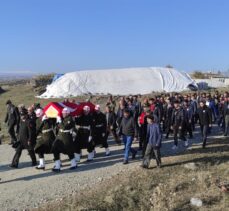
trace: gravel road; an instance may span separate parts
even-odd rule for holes
[[[77,170],[72,171],[68,170],[70,164],[65,155],[61,155],[63,166],[61,173],[53,173],[51,170],[53,166],[52,155],[46,155],[47,165],[45,171],[39,171],[29,165],[31,164],[27,151],[23,151],[18,169],[12,169],[8,167],[15,151],[8,145],[0,145],[0,175],[1,179],[0,184],[0,202],[1,206],[0,210],[23,210],[37,207],[47,202],[60,199],[64,197],[69,196],[84,189],[88,189],[93,188],[94,185],[100,184],[104,181],[124,171],[132,170],[139,167],[140,161],[140,154],[136,160],[130,161],[128,165],[123,166],[122,162],[123,158],[123,146],[118,146],[114,144],[112,140],[110,140],[110,148],[112,153],[110,157],[105,157],[104,149],[97,147],[96,159],[92,162],[88,163],[86,161],[86,151],[83,151],[84,156]],[[167,156],[172,156],[187,149],[181,145],[182,143],[179,144],[179,150],[175,152],[171,150],[173,143],[171,138],[163,141],[162,150],[162,155]],[[198,131],[195,134],[195,139],[190,141],[190,148],[192,144],[199,144],[200,137]],[[216,135],[216,127],[212,134]],[[133,145],[137,148],[138,144]]]

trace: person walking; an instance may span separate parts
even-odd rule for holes
[[[225,99],[223,112],[224,114],[225,123],[225,127],[224,136],[227,136],[229,131],[229,96],[226,96]]]
[[[14,106],[10,100],[9,99],[6,103],[7,109],[7,111],[5,119],[5,123],[7,124],[8,128],[8,132],[10,136],[11,140],[12,141],[8,144],[14,145],[13,144],[18,141],[17,140],[15,133],[15,128],[17,125],[17,129],[20,121],[20,117],[19,113],[18,108]],[[18,132],[17,130],[16,132]]]
[[[137,152],[137,151],[132,148],[132,143],[136,134],[137,134],[135,121],[133,117],[131,115],[129,110],[127,109],[125,109],[124,114],[124,116],[121,122],[119,130],[119,135],[122,136],[123,142],[125,146],[125,148],[124,159],[123,164],[128,164],[129,156],[130,151],[132,154],[132,159],[135,159]]]
[[[19,160],[23,149],[27,149],[28,151],[28,153],[32,161],[32,166],[36,166],[37,164],[36,158],[34,150],[34,145],[35,145],[33,137],[33,129],[31,124],[30,123],[30,122],[27,110],[24,109],[20,114],[21,118],[20,122],[18,138],[18,143],[16,148],[16,152],[13,158],[12,162],[10,166],[12,168],[18,168]]]
[[[147,138],[148,142],[145,154],[143,159],[142,166],[144,168],[149,168],[151,158],[153,157],[156,159],[157,167],[161,168],[161,155],[160,151],[162,139],[162,133],[159,125],[156,121],[155,123],[155,119],[153,115],[148,115],[147,118],[148,125],[147,128]]]
[[[206,104],[207,103],[203,100],[201,101],[200,102],[200,106],[198,110],[198,114],[200,126],[202,138],[202,147],[204,148],[206,147],[207,137],[209,131],[209,127],[213,126],[212,125],[212,116],[211,111]]]

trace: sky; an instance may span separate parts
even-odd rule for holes
[[[0,0],[0,73],[10,72],[15,73],[29,72],[42,73],[62,73],[80,70],[134,67],[165,66],[169,64],[179,70],[185,71],[202,70],[221,70],[225,71],[229,69],[229,0],[224,0]]]

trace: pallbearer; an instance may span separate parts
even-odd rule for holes
[[[52,123],[50,119],[49,120],[45,114],[44,116],[43,110],[39,108],[39,109],[36,110],[36,118],[37,116],[36,124],[36,128],[37,142],[35,148],[35,154],[36,152],[39,156],[39,160],[40,162],[36,169],[45,169],[45,165],[44,154],[52,153],[51,152],[52,145],[55,139],[55,136],[53,127]]]
[[[75,142],[74,141],[75,147],[75,156],[76,162],[79,162],[81,157],[81,151],[86,148],[88,152],[88,157],[87,161],[92,161],[94,158],[94,142],[92,137],[93,133],[93,128],[94,130],[93,123],[93,118],[91,113],[90,112],[90,107],[86,105],[86,106],[83,107],[83,114],[75,119],[76,123],[77,134]]]
[[[93,121],[94,133],[93,138],[95,145],[103,144],[102,145],[102,147],[105,148],[106,156],[108,156],[110,155],[110,151],[108,147],[106,132],[107,126],[106,115],[102,113],[100,109],[100,105],[96,105],[95,108],[95,113],[93,115]]]
[[[57,127],[58,129],[58,133],[55,142],[54,141],[52,152],[54,153],[54,157],[55,165],[53,169],[54,172],[60,172],[61,166],[60,157],[60,153],[67,154],[71,162],[71,165],[70,170],[73,170],[77,168],[77,165],[74,156],[74,149],[72,133],[75,127],[75,124],[72,117],[70,115],[70,111],[68,108],[64,108],[62,112],[62,118],[57,118],[57,123],[58,123]]]

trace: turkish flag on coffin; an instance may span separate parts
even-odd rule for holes
[[[95,106],[95,105],[89,102],[84,102],[76,104],[77,103],[63,102],[52,102],[50,103],[44,107],[44,111],[45,115],[49,118],[56,118],[57,116],[61,117],[62,115],[62,110],[67,107],[72,112],[70,113],[73,117],[82,115],[83,111],[83,107],[87,105],[88,106],[90,107],[90,112],[94,112]]]

